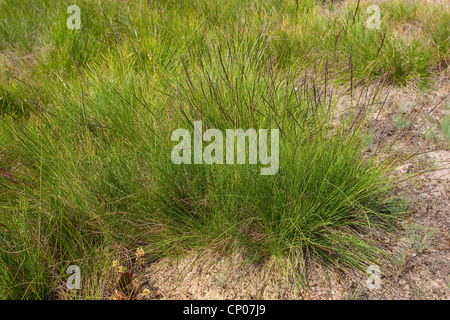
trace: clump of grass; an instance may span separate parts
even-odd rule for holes
[[[363,156],[368,138],[363,130],[370,105],[349,106],[347,118],[343,118],[338,125],[334,126],[336,107],[323,91],[327,87],[326,78],[317,73],[310,79],[278,73],[273,69],[258,69],[260,53],[256,52],[233,52],[203,57],[205,61],[200,65],[208,67],[185,77],[193,80],[184,85],[180,83],[175,86],[177,95],[182,98],[179,112],[187,118],[181,126],[188,128],[193,120],[200,118],[207,127],[224,128],[279,128],[282,133],[280,171],[273,177],[261,177],[258,170],[249,166],[170,166],[166,171],[169,177],[171,193],[161,191],[165,203],[185,220],[183,225],[194,223],[196,234],[206,228],[210,233],[217,222],[217,234],[236,239],[251,252],[258,252],[263,256],[276,255],[283,256],[290,250],[306,251],[325,260],[358,267],[371,259],[370,245],[360,235],[362,230],[380,224],[394,215],[381,208],[391,182],[386,176],[390,169],[399,159],[392,157],[379,162],[377,158]],[[233,57],[234,64],[226,60],[226,56]],[[219,179],[220,175],[231,178]],[[247,109],[247,116],[241,115]]]
[[[448,114],[442,118],[442,119],[440,123],[440,129],[446,139],[450,142],[450,115]]]
[[[406,226],[406,233],[407,237],[410,242],[411,246],[416,253],[421,253],[428,248],[432,241],[434,235],[432,230],[421,230],[415,225],[411,224]]]

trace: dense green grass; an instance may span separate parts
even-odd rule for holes
[[[63,291],[67,265],[78,264],[83,272],[83,291],[75,293],[84,298],[101,298],[111,267],[109,262],[121,252],[143,246],[149,259],[179,256],[187,252],[211,249],[227,254],[238,250],[253,262],[272,257],[295,257],[303,267],[308,257],[338,266],[363,270],[386,254],[373,235],[398,217],[390,192],[396,183],[388,175],[407,156],[371,145],[372,152],[366,152],[370,141],[370,118],[381,109],[384,93],[379,89],[387,84],[427,86],[433,69],[448,62],[448,10],[406,6],[400,1],[382,4],[382,30],[365,28],[367,3],[336,6],[310,1],[114,1],[77,1],[83,18],[81,30],[68,30],[66,25],[68,1],[0,1],[1,80],[0,165],[9,174],[0,179],[0,230],[2,250],[0,254],[0,297],[18,299],[50,299]],[[280,130],[280,171],[274,176],[261,176],[258,165],[173,165],[170,156],[173,145],[169,135],[177,128],[191,129],[193,120],[203,120],[203,129],[276,128]],[[406,22],[420,21],[421,37],[409,37],[397,30]],[[363,92],[356,104],[340,94],[341,88]]]

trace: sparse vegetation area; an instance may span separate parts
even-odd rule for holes
[[[444,116],[440,124],[440,128],[444,136],[450,141],[450,115],[448,114]],[[447,105],[447,111],[450,107],[450,104]]]
[[[427,250],[437,233],[407,224],[410,208],[400,193],[413,168],[399,174],[398,167],[416,168],[412,175],[432,170],[421,163],[408,164],[423,152],[411,139],[424,139],[430,126],[449,138],[449,114],[416,128],[419,117],[445,108],[447,97],[426,111],[423,106],[403,107],[382,127],[391,90],[406,89],[424,94],[436,84],[436,76],[448,72],[450,8],[444,3],[428,4],[424,1],[378,1],[381,18],[380,29],[367,27],[369,1],[341,1],[141,0],[74,1],[81,11],[81,29],[69,29],[66,23],[72,1],[0,0],[0,299],[106,299],[163,298],[171,295],[153,292],[144,270],[164,259],[171,261],[197,255],[192,264],[205,252],[225,258],[242,256],[241,265],[252,265],[285,278],[295,295],[308,295],[309,271],[315,263],[327,270],[363,275],[369,265],[379,265],[384,273],[402,273],[411,256],[406,249],[394,256],[390,242],[405,236],[417,255]],[[261,164],[173,164],[171,133],[181,127],[193,133],[193,121],[202,120],[203,129],[279,129],[279,171],[274,175],[260,175]],[[70,291],[66,286],[68,265],[80,266],[82,289]],[[356,286],[344,286],[347,300],[368,295],[362,279]],[[229,271],[220,271],[214,280],[218,287],[225,288]],[[411,288],[414,298],[426,298],[428,290],[418,284]],[[444,161],[431,169],[436,170],[447,166]],[[448,151],[448,145],[434,148]]]

